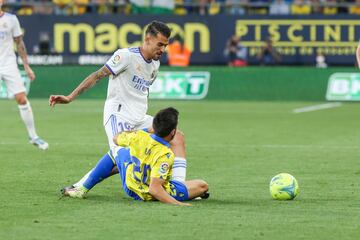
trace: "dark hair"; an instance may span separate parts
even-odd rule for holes
[[[171,34],[171,30],[165,23],[158,21],[155,20],[150,23],[147,28],[145,34],[150,34],[154,36],[157,36],[158,33],[160,33],[164,36],[168,38],[169,38]]]
[[[153,120],[153,127],[155,135],[159,136],[160,137],[164,137],[168,136],[171,132],[173,130],[177,128],[178,121],[178,117],[179,113],[175,108],[169,107],[170,108],[163,109],[158,112],[155,116]]]
[[[176,34],[172,39],[173,43],[175,41],[179,41],[182,45],[184,42],[184,41],[182,37],[178,34]]]

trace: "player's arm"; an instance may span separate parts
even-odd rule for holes
[[[125,131],[117,134],[113,137],[113,141],[117,146],[128,147],[131,141],[135,136],[136,135],[136,131]]]
[[[163,187],[165,180],[159,178],[151,177],[150,182],[149,189],[149,193],[156,199],[164,203],[177,205],[190,206],[190,204],[178,201],[167,193]]]
[[[97,82],[105,77],[109,76],[112,72],[105,66],[104,66],[98,70],[97,71],[92,73],[81,82],[68,96],[60,95],[51,95],[49,100],[49,104],[50,106],[54,106],[59,103],[62,104],[66,104],[72,102],[77,97],[85,91],[90,88],[94,86]]]
[[[23,35],[19,35],[21,36],[14,37],[15,43],[16,43],[17,51],[19,55],[22,60],[24,68],[28,76],[32,81],[35,79],[35,75],[29,65],[27,56],[27,52],[25,44],[23,40]]]
[[[357,63],[358,67],[360,68],[360,42],[359,43],[356,51],[356,55]]]

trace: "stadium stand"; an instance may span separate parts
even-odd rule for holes
[[[268,15],[298,15],[321,14],[328,15],[339,14],[360,14],[360,0],[276,0],[272,1],[264,0],[199,0],[195,1],[187,0],[169,0],[165,1],[157,0],[152,1],[140,0],[39,0],[7,0],[5,9],[18,15],[46,14],[67,15],[79,15],[95,13],[100,14],[169,14],[184,15],[188,14],[209,15],[225,14],[238,15],[252,15],[257,14]]]

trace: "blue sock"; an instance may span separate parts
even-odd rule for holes
[[[89,190],[104,179],[105,179],[111,175],[112,170],[115,165],[112,160],[109,154],[105,154],[99,161],[89,176],[86,180],[83,185],[87,190]]]

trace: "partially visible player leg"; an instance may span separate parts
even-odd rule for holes
[[[26,127],[30,139],[30,143],[36,146],[40,149],[44,150],[48,149],[49,145],[49,144],[39,137],[36,132],[35,127],[33,112],[30,103],[27,99],[25,93],[20,93],[15,95],[15,98],[18,104],[20,115]]]
[[[35,128],[34,118],[31,106],[26,96],[26,91],[21,79],[21,77],[18,68],[11,68],[8,74],[4,74],[5,82],[9,90],[9,92],[14,93],[15,99],[18,105],[19,111],[20,111],[20,115],[26,127],[30,139],[30,143],[36,146],[40,149],[45,150],[49,147],[48,143],[41,139],[37,134]]]
[[[38,136],[35,129],[34,118],[31,106],[26,96],[26,90],[21,78],[20,72],[16,66],[9,67],[9,68],[1,74],[10,94],[13,94],[18,105],[19,110],[21,118],[25,125],[30,139],[30,143],[34,145],[43,150],[47,149],[49,145],[43,140]]]
[[[38,136],[35,129],[34,123],[34,119],[31,107],[29,102],[24,92],[23,92],[15,95],[15,99],[18,105],[19,111],[20,111],[20,115],[25,125],[29,135],[30,139],[34,139],[38,138]]]
[[[109,148],[112,149],[116,146],[114,142],[113,141],[113,137],[117,134],[125,130],[127,130],[125,131],[131,130],[131,125],[127,122],[119,118],[114,115],[111,115],[108,119],[104,125],[108,140]],[[77,183],[73,184],[74,185],[69,188],[75,187],[79,187],[83,186],[85,182],[89,177],[93,169],[92,169],[82,177]],[[116,166],[112,169],[110,176],[118,173],[118,170]]]
[[[184,182],[186,178],[187,161],[186,160],[185,142],[185,138],[183,133],[179,131],[178,130],[174,138],[170,143],[171,144],[171,148],[175,155],[173,168],[172,173],[172,180],[174,180]]]
[[[84,183],[80,186],[79,186],[72,188],[65,188],[61,190],[62,194],[65,196],[67,196],[75,198],[84,198],[87,192],[103,180],[112,175],[112,170],[115,165],[109,154],[111,153],[107,153],[99,160],[97,164],[89,173],[87,178],[86,178]]]
[[[193,180],[185,181],[185,184],[188,191],[188,197],[189,199],[193,199],[199,197],[204,198],[208,198],[209,196],[208,192],[209,188],[207,183],[203,180],[197,179],[198,180]]]
[[[203,198],[207,198],[209,197],[208,190],[208,185],[205,181],[201,180],[193,180],[182,182],[174,180],[170,180],[170,186],[171,190],[170,195],[179,201],[185,201],[200,197]]]
[[[129,189],[126,183],[126,165],[131,161],[130,150],[125,148],[114,148],[112,151],[114,159],[119,170],[119,173],[123,189],[126,194],[131,197],[135,200],[142,200],[137,194]]]

